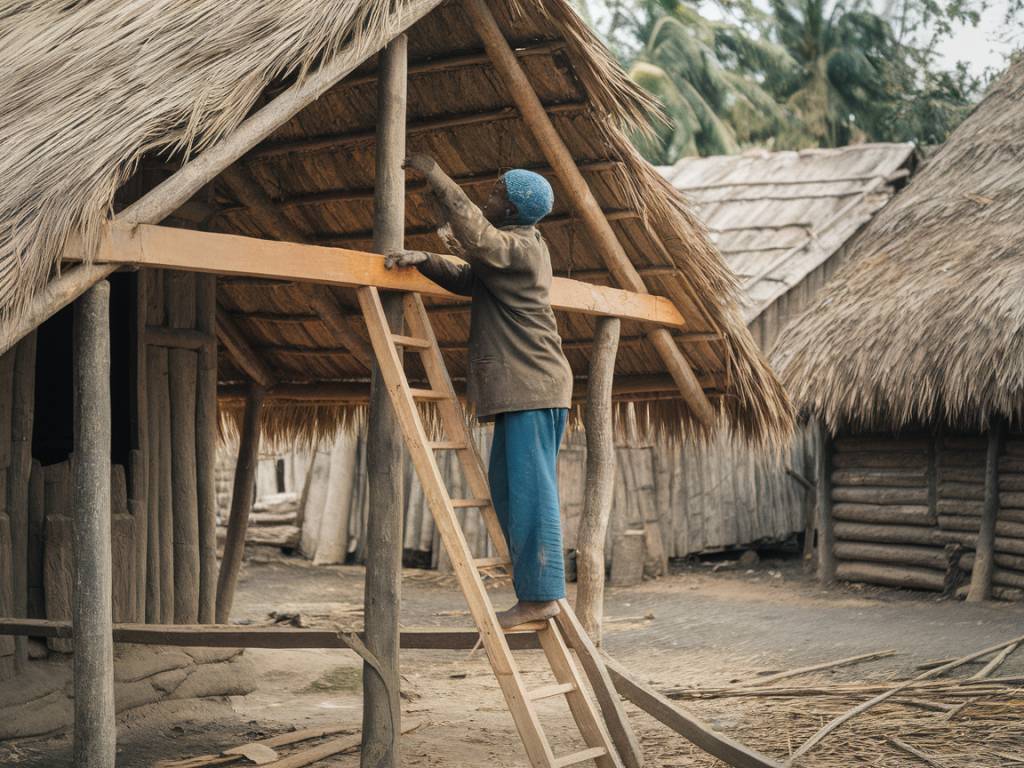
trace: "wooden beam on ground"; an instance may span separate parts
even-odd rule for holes
[[[298,243],[307,243],[308,237],[275,207],[272,201],[259,184],[240,163],[224,171],[222,179],[242,203],[246,205],[250,213],[265,232],[276,239]],[[369,371],[372,361],[372,351],[367,343],[353,330],[345,313],[327,286],[315,284],[302,284],[299,288],[305,299],[338,341]]]
[[[401,717],[399,648],[404,494],[403,474],[404,442],[401,427],[380,367],[374,358],[371,368],[371,385],[368,421],[374,425],[367,437],[368,495],[372,513],[367,521],[366,536],[367,555],[364,588],[364,619],[367,649],[379,662],[377,669],[367,662],[363,667],[362,768],[401,764],[398,735]],[[377,103],[373,248],[380,254],[404,248],[405,174],[403,167],[406,143],[408,39],[403,35],[393,39],[380,55]],[[382,296],[383,309],[392,332],[403,334],[404,296],[392,293]]]
[[[74,406],[75,410],[74,447],[75,463],[73,500],[75,541],[72,616],[73,626],[74,764],[83,768],[114,768],[116,753],[112,613],[111,496],[110,479],[111,422],[109,301],[110,285],[104,281],[93,286],[75,305],[74,330]]]
[[[486,0],[464,0],[463,6],[474,28],[480,36],[496,70],[510,92],[524,120],[569,197],[572,208],[580,216],[601,256],[619,285],[636,293],[648,293],[646,286],[627,255],[577,166],[571,153],[558,133],[496,21]],[[702,389],[687,361],[665,328],[654,328],[648,331],[650,339],[698,421],[709,429],[717,420],[716,412]]]
[[[619,663],[605,656],[605,665],[616,687],[621,694],[646,712],[693,743],[697,747],[734,768],[782,768],[780,763],[749,748],[738,741],[720,733],[649,686],[640,682]]]
[[[97,261],[167,269],[179,269],[228,275],[291,280],[349,287],[372,286],[385,290],[414,291],[426,296],[460,301],[464,299],[444,290],[414,269],[385,269],[383,256],[367,252],[149,225],[130,227],[112,225],[104,239]],[[553,278],[550,296],[553,309],[585,314],[616,317],[675,328],[685,328],[686,321],[671,299],[646,293],[595,285],[564,278]],[[225,312],[218,312],[218,326],[222,317],[232,318]]]
[[[132,224],[157,224],[172,214],[215,177],[307,106],[318,99],[362,62],[364,55],[347,56],[340,53],[327,59],[321,67],[298,81],[248,117],[229,134],[177,170],[174,174],[116,215],[115,221]],[[0,354],[8,350],[25,335],[80,296],[90,287],[114,272],[119,265],[111,264],[84,264],[51,281],[34,297],[26,311],[0,335]],[[401,33],[436,7],[437,1],[422,0],[400,5],[393,17],[392,34]],[[67,256],[81,258],[82,254],[70,248]]]
[[[243,557],[248,520],[254,500],[254,486],[260,438],[260,420],[264,396],[263,387],[258,383],[252,383],[249,388],[246,401],[233,486],[231,506],[223,555],[217,583],[215,619],[220,624],[229,620],[238,575]]]
[[[1006,419],[993,415],[989,423],[985,472],[984,497],[983,508],[969,588],[966,600],[972,602],[982,601],[990,599],[992,591],[992,576],[995,569],[994,558],[994,548],[997,519],[1000,505],[999,496],[999,460],[1006,434]]]

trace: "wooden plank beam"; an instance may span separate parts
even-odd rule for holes
[[[415,270],[386,270],[382,256],[366,252],[150,225],[130,227],[113,225],[104,238],[97,260],[111,264],[180,269],[228,275],[292,280],[349,287],[374,286],[382,289],[418,292],[426,296],[456,300],[464,299],[446,291]],[[616,317],[683,329],[687,323],[673,302],[664,297],[585,283],[564,278],[553,278],[551,292],[552,307],[558,310]],[[228,316],[220,312],[217,320]]]
[[[645,284],[625,252],[564,142],[554,126],[494,17],[486,0],[464,0],[463,6],[474,28],[480,36],[497,72],[505,82],[525,122],[560,180],[573,208],[583,221],[596,247],[619,285],[637,293],[648,293]],[[654,328],[649,331],[650,338],[698,421],[710,429],[718,418],[715,410],[700,386],[687,360],[664,328]]]

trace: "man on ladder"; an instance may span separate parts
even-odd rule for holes
[[[565,590],[561,525],[556,470],[558,453],[572,397],[572,371],[564,355],[549,299],[552,269],[547,246],[536,224],[552,210],[553,194],[549,182],[537,173],[513,169],[499,178],[483,210],[477,207],[432,158],[419,154],[407,159],[405,166],[423,175],[456,239],[466,263],[460,265],[442,256],[422,251],[399,251],[388,254],[385,265],[415,268],[450,292],[472,297],[467,396],[478,417],[495,421],[488,473],[493,504],[510,550],[517,604],[497,615],[505,629],[557,615]]]

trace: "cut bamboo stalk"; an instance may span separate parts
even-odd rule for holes
[[[112,591],[110,466],[111,424],[109,305],[110,285],[104,281],[91,288],[75,305],[74,328],[75,427],[74,450],[76,465],[74,475],[75,555],[74,559],[75,587],[72,608],[74,635],[73,681],[74,695],[74,764],[83,768],[109,768],[115,764],[116,742],[112,624]]]
[[[577,535],[577,576],[576,615],[586,632],[597,646],[601,644],[605,574],[605,556],[607,532],[613,498],[616,463],[615,458],[612,389],[621,323],[618,318],[602,318],[596,324],[589,374],[586,410],[584,414],[587,449],[586,479],[584,505]]]
[[[253,501],[255,474],[257,464],[260,438],[260,423],[263,400],[263,388],[253,382],[250,387],[246,403],[235,471],[227,534],[217,583],[216,612],[216,623],[225,623],[229,620],[237,579],[244,553],[246,531]]]
[[[397,734],[400,727],[399,620],[402,550],[403,472],[403,442],[400,424],[376,359],[372,365],[369,422],[373,424],[367,443],[370,506],[373,511],[368,520],[366,535],[367,556],[364,592],[366,647],[379,661],[380,670],[363,664],[363,736],[360,763],[363,768],[371,768],[379,764],[397,765],[401,762]],[[405,155],[405,133],[407,94],[408,41],[404,35],[393,39],[380,56],[377,96],[378,112],[376,135],[374,222],[374,250],[381,254],[404,247],[405,175],[402,166]],[[393,333],[403,332],[403,300],[401,294],[383,297],[384,311]]]
[[[199,539],[196,446],[196,404],[198,357],[195,351],[177,348],[168,351],[171,430],[171,469],[173,506],[174,610],[175,623],[192,624],[197,622],[199,606]],[[191,328],[195,325],[196,274],[184,272],[169,272],[165,278],[167,313],[170,327]]]
[[[27,617],[28,583],[29,487],[32,464],[32,439],[35,401],[36,333],[32,332],[19,342],[15,354],[13,386],[10,395],[12,399],[11,424],[11,450],[7,481],[7,512],[11,527],[13,594],[15,616]],[[19,637],[16,641],[15,664],[17,669],[23,669],[28,660],[27,641]]]
[[[205,345],[199,349],[196,397],[196,460],[198,515],[199,581],[198,602],[198,619],[200,623],[212,623],[215,619],[217,568],[216,543],[216,448],[218,440],[217,407],[217,347],[215,343]],[[197,275],[196,280],[196,329],[212,338],[216,331],[216,275]]]
[[[565,144],[556,129],[494,17],[485,0],[465,0],[463,7],[482,41],[496,71],[508,89],[523,119],[568,196],[571,207],[583,222],[604,262],[619,286],[640,293],[649,293],[648,289],[627,255]],[[698,422],[710,429],[716,421],[716,412],[701,387],[692,369],[666,328],[648,329],[648,338],[657,351]]]
[[[798,668],[760,677],[750,681],[749,685],[758,686],[767,685],[781,680],[814,672],[833,669],[894,656],[898,653],[894,650],[887,650],[874,652]],[[742,686],[744,682],[739,682],[735,684]]]

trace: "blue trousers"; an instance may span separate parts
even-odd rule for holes
[[[509,546],[513,565],[513,582],[518,600],[542,602],[566,597],[557,472],[557,456],[569,410],[558,408],[501,413],[496,416],[489,465],[489,480],[496,513]]]

